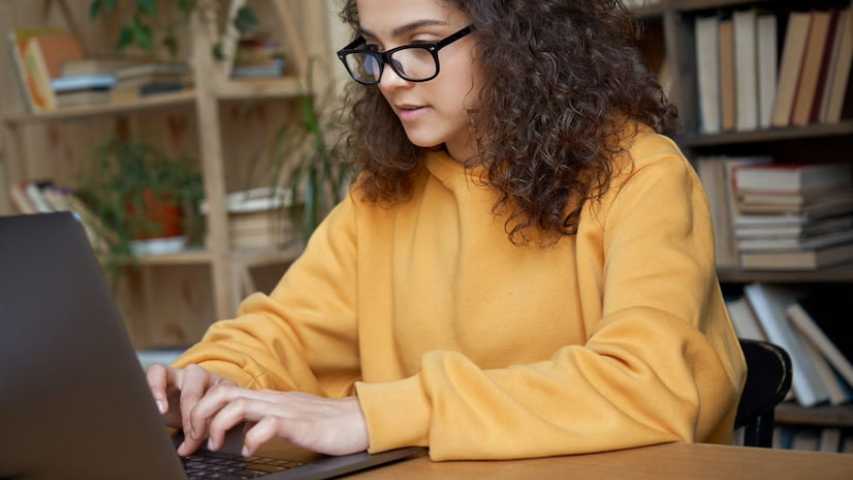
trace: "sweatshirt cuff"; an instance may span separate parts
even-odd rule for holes
[[[420,374],[403,380],[378,383],[356,382],[357,396],[366,420],[369,438],[369,447],[368,452],[372,454],[392,449],[413,446],[428,446],[428,440],[431,411],[430,403],[421,385]]]

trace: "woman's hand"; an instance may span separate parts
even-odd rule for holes
[[[148,383],[160,411],[163,415],[168,426],[174,428],[182,428],[185,433],[185,438],[189,439],[192,435],[191,412],[204,395],[213,387],[227,385],[233,387],[233,383],[209,372],[198,366],[192,364],[182,369],[177,369],[158,364],[150,366],[146,373]],[[185,440],[178,448],[178,454],[188,455],[197,448],[197,444],[190,449],[189,441]]]
[[[243,455],[250,456],[263,444],[276,437],[281,437],[303,448],[329,455],[342,455],[364,451],[368,448],[368,433],[363,413],[356,397],[350,397],[338,400],[324,398],[302,393],[288,393],[272,391],[255,391],[240,388],[232,384],[220,383],[209,390],[193,409],[190,418],[192,437],[188,437],[184,454],[196,450],[205,438],[209,436],[208,447],[212,451],[221,448],[227,431],[242,422],[258,422],[245,433]]]

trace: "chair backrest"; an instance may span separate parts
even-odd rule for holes
[[[735,428],[745,427],[744,446],[771,447],[774,424],[774,409],[785,397],[791,385],[792,369],[790,357],[784,349],[768,342],[740,339],[741,347],[745,357],[747,368],[747,378],[737,411],[735,422]]]

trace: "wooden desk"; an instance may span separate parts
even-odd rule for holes
[[[708,445],[694,445],[677,443],[608,453],[513,461],[473,462],[432,462],[426,457],[382,467],[349,477],[358,480],[411,479],[517,480],[540,479],[615,480],[719,479],[730,480],[744,479],[777,480],[794,479],[853,480],[853,455]]]

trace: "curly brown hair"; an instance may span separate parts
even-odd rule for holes
[[[637,45],[639,28],[620,0],[446,0],[468,15],[476,36],[475,57],[484,78],[476,109],[469,112],[469,121],[479,153],[466,167],[483,166],[482,180],[500,194],[492,213],[510,212],[504,226],[512,243],[528,243],[529,238],[524,230],[534,226],[554,241],[575,234],[584,202],[604,196],[611,183],[614,156],[624,151],[624,133],[629,123],[640,122],[663,134],[674,131],[677,114],[653,75],[641,67]],[[349,159],[358,173],[358,187],[368,201],[392,202],[406,199],[412,193],[414,174],[419,168],[423,150],[409,141],[403,127],[378,88],[352,84],[347,91],[345,108],[348,131],[345,140]],[[346,0],[340,17],[356,30],[359,24],[356,0]]]

